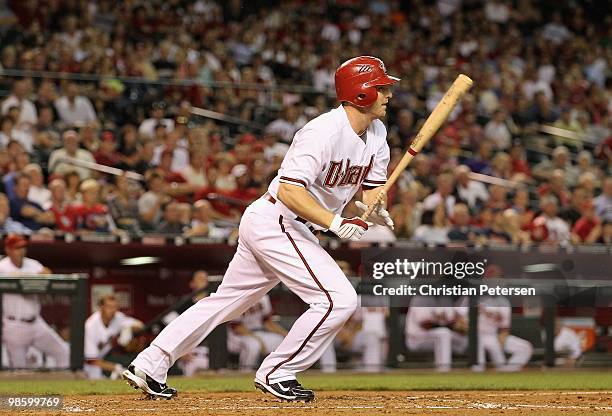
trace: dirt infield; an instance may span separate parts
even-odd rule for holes
[[[425,414],[446,415],[569,415],[573,414],[598,415],[612,415],[612,391],[598,392],[557,392],[551,391],[507,392],[493,391],[437,392],[395,391],[391,392],[341,391],[319,393],[316,401],[311,403],[282,403],[262,393],[185,393],[170,401],[156,401],[146,400],[138,394],[118,395],[81,395],[65,397],[63,410],[51,412],[36,410],[14,412],[10,414],[35,415],[51,414],[131,415],[167,416],[178,415],[289,415],[293,416],[314,415],[334,416],[339,415],[421,415]],[[8,414],[0,410],[0,414]]]

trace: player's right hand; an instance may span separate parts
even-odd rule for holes
[[[348,239],[352,238],[356,239],[360,239],[365,233],[367,231],[370,224],[362,220],[358,217],[344,218],[336,214],[328,230],[331,231],[343,239]]]

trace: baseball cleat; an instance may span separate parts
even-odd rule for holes
[[[265,393],[270,393],[283,401],[298,401],[309,402],[314,400],[315,396],[313,391],[305,388],[296,380],[289,380],[270,384],[266,384],[256,379],[254,381],[255,387]]]
[[[154,380],[142,371],[138,369],[133,365],[130,365],[122,374],[123,379],[133,388],[142,390],[149,399],[165,399],[169,400],[177,395],[177,390]]]

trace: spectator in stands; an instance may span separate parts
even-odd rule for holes
[[[79,175],[80,179],[84,180],[91,177],[91,170],[80,166],[75,166],[62,160],[66,158],[70,158],[85,162],[95,163],[95,160],[90,151],[80,148],[80,136],[73,130],[69,130],[63,133],[63,147],[52,152],[49,159],[49,169],[51,173],[58,174],[66,174],[71,171],[76,171]]]
[[[543,241],[554,244],[566,245],[570,239],[570,229],[567,223],[557,216],[558,208],[558,204],[557,199],[553,196],[543,196],[540,201],[540,207],[542,214],[534,219],[531,226],[532,238],[536,241]]]
[[[523,224],[521,222],[522,220],[521,215],[511,208],[509,208],[503,211],[503,218],[502,229],[510,238],[511,244],[526,245],[532,243],[530,234],[522,229]]]
[[[161,157],[164,152],[172,155],[171,166],[171,170],[174,172],[179,172],[185,169],[189,163],[189,154],[186,148],[179,144],[179,137],[177,132],[173,132],[166,134],[163,144],[158,145],[155,149],[153,160],[153,165],[159,165],[161,162]]]
[[[448,233],[449,240],[454,241],[472,242],[476,241],[478,233],[476,229],[470,225],[470,220],[471,220],[468,206],[463,203],[456,203],[453,210],[452,222],[453,224]]]
[[[98,125],[98,120],[94,108],[88,97],[79,94],[79,86],[74,82],[68,82],[65,86],[63,95],[56,99],[54,104],[61,120],[70,128],[81,127],[87,125]]]
[[[144,231],[150,231],[156,229],[162,218],[163,206],[171,201],[171,197],[166,194],[163,190],[164,185],[163,178],[158,172],[150,171],[146,179],[147,191],[141,195],[138,201],[138,209],[141,226]]]
[[[28,198],[29,200],[38,204],[45,210],[49,209],[51,205],[51,192],[45,187],[43,174],[39,165],[33,164],[27,164],[22,171],[30,177],[31,183],[28,193]]]
[[[422,224],[417,227],[412,238],[412,240],[428,244],[438,244],[442,245],[447,244],[449,240],[448,235],[449,230],[446,212],[443,205],[439,205],[432,210],[424,210],[420,222]]]
[[[114,182],[115,187],[108,201],[109,210],[114,222],[118,228],[128,231],[134,234],[141,232],[138,217],[138,205],[137,192],[131,189],[130,182],[125,175],[112,177]]]
[[[473,210],[482,205],[488,200],[489,194],[484,184],[481,182],[470,179],[469,175],[471,171],[469,167],[465,165],[461,165],[454,171],[457,182],[457,194],[460,200],[461,200],[468,204],[469,208]]]
[[[217,226],[213,220],[215,213],[209,201],[202,199],[194,202],[192,218],[190,226],[184,233],[185,237],[193,237],[197,236],[213,238],[224,238],[228,237],[232,230],[231,228],[224,228]]]
[[[181,222],[179,207],[179,203],[172,201],[164,206],[163,213],[163,219],[156,228],[155,232],[163,234],[174,234],[178,235],[183,233],[183,228],[184,226]]]
[[[595,207],[596,214],[601,218],[607,221],[612,220],[612,176],[607,176],[604,180],[602,184],[602,191],[600,195],[595,198],[593,202]]]
[[[423,153],[418,153],[413,162],[414,166],[405,177],[405,182],[417,181],[426,189],[422,190],[427,194],[431,193],[435,188],[435,176],[431,172],[431,161],[429,156]]]
[[[66,182],[61,178],[55,178],[50,182],[49,187],[51,194],[51,205],[50,210],[53,214],[55,219],[55,227],[58,232],[73,232],[76,230],[77,222],[76,214],[67,198],[67,191]]]
[[[608,219],[603,221],[601,225],[596,227],[597,239],[594,241],[599,244],[612,245],[612,220]]]
[[[80,191],[82,199],[81,203],[74,205],[73,210],[76,217],[77,225],[77,231],[86,232],[93,232],[104,233],[113,232],[116,227],[108,211],[108,207],[104,204],[100,202],[100,187],[96,180],[92,179],[87,179],[80,184]]]
[[[494,209],[502,210],[508,208],[509,204],[508,199],[507,201],[508,190],[506,187],[499,185],[492,185],[489,190],[490,194],[489,200],[486,202],[486,206],[490,207]]]
[[[553,151],[552,156],[552,160],[545,160],[536,165],[533,169],[533,176],[540,180],[548,180],[555,169],[561,169],[565,175],[565,183],[570,187],[575,186],[578,180],[578,170],[573,166],[569,160],[569,150],[564,146],[557,146]]]
[[[0,193],[0,231],[4,234],[14,233],[15,234],[24,234],[29,235],[32,231],[21,223],[12,219],[9,214],[10,214],[10,210],[9,201],[7,197],[2,193]]]
[[[120,162],[120,157],[116,150],[116,144],[115,139],[113,133],[109,131],[102,132],[100,143],[98,149],[94,154],[95,161],[99,164],[112,167],[116,166]]]
[[[581,217],[576,222],[572,228],[571,233],[571,240],[573,244],[587,243],[591,244],[595,242],[599,236],[597,228],[601,222],[595,211],[593,203],[591,200],[587,200],[582,203]]]
[[[304,118],[300,116],[297,105],[290,105],[285,107],[282,116],[268,124],[265,129],[267,134],[276,135],[285,143],[290,144],[296,131],[300,129],[306,122]]]
[[[21,223],[26,227],[34,231],[38,230],[44,227],[49,227],[53,225],[55,221],[52,213],[43,209],[38,203],[28,200],[28,195],[31,184],[29,176],[23,173],[18,173],[14,178],[14,197],[9,200],[10,204],[10,214],[13,219]]]
[[[573,225],[581,216],[584,203],[589,199],[589,197],[585,189],[581,187],[577,187],[573,190],[570,203],[568,207],[564,208],[560,212],[559,217],[569,223],[567,224]]]
[[[19,109],[19,118],[14,121],[16,126],[19,130],[30,128],[36,125],[38,121],[38,117],[36,108],[33,102],[28,97],[31,92],[31,86],[32,84],[30,79],[23,79],[14,81],[12,93],[2,102],[1,109],[3,116],[7,115],[10,108],[15,107]]]
[[[561,207],[568,207],[570,200],[570,193],[567,188],[565,179],[566,175],[565,171],[561,169],[554,169],[550,175],[548,180],[541,185],[538,189],[538,193],[541,195],[551,195],[555,197],[560,203]]]
[[[422,187],[419,182],[412,182],[407,188],[399,191],[397,203],[392,206],[389,211],[394,223],[394,231],[397,237],[409,239],[413,236],[414,232],[420,223],[422,212],[422,205],[418,200],[419,191]]]
[[[190,152],[189,163],[180,173],[184,177],[188,184],[196,188],[203,188],[208,186],[208,182],[205,165],[206,159],[206,155],[204,151],[199,149],[195,149]]]
[[[478,147],[478,153],[474,156],[466,161],[466,165],[473,171],[471,172],[479,173],[487,175],[491,175],[491,169],[490,162],[492,155],[493,148],[493,144],[488,140],[483,140]]]
[[[432,210],[441,204],[445,209],[448,214],[452,213],[456,199],[453,193],[455,184],[453,175],[449,173],[445,173],[438,175],[436,182],[436,192],[428,196],[423,202],[423,210]]]
[[[155,131],[158,126],[165,126],[165,134],[174,130],[174,120],[165,117],[166,107],[166,103],[163,101],[158,101],[153,103],[151,110],[150,118],[143,121],[138,128],[138,133],[145,138],[152,139],[155,137]]]
[[[493,114],[492,119],[484,126],[484,134],[486,139],[490,140],[496,150],[501,151],[508,149],[511,143],[512,135],[506,121],[507,115],[504,109],[497,109]]]
[[[531,169],[525,155],[525,150],[520,140],[515,140],[512,145],[510,149],[510,154],[512,167],[512,171],[513,175],[522,174],[525,181],[531,181]]]

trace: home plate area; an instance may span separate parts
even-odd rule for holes
[[[309,403],[284,403],[259,393],[184,393],[174,400],[151,401],[137,395],[80,395],[66,396],[62,413],[56,411],[48,414],[60,414],[127,415],[146,414],[150,416],[191,415],[200,414],[219,415],[326,415],[370,415],[374,414],[397,415],[420,415],[425,414],[448,415],[569,415],[574,414],[597,415],[612,415],[612,391],[563,392],[547,391],[510,392],[490,391],[386,391],[378,392],[356,391],[327,391],[318,394],[316,401]],[[33,411],[20,413],[41,415],[46,412]]]

